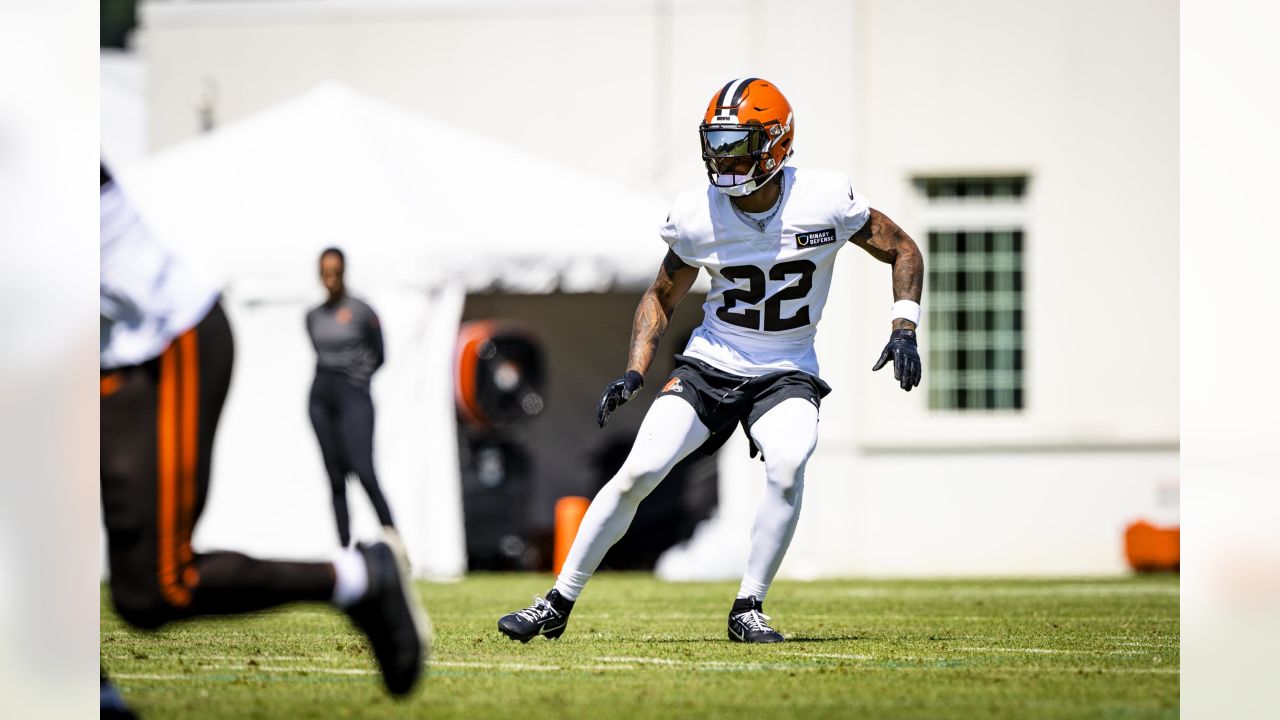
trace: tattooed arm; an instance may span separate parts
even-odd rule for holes
[[[642,297],[635,314],[628,358],[627,369],[643,376],[651,365],[659,343],[669,324],[670,317],[676,306],[688,293],[698,274],[698,268],[685,264],[673,251],[669,250],[654,281]]]
[[[674,252],[669,250],[653,283],[643,295],[635,313],[626,374],[608,385],[597,407],[596,419],[600,427],[604,428],[612,412],[635,396],[643,386],[643,376],[650,366],[659,343],[668,326],[671,315],[679,301],[687,294],[697,276],[698,268],[685,264]]]
[[[869,219],[860,230],[851,237],[851,241],[879,260],[892,265],[892,283],[895,302],[903,299],[920,303],[923,283],[923,258],[916,243],[889,218],[875,209],[871,209]],[[893,318],[891,337],[872,369],[876,372],[892,359],[894,368],[894,376],[905,392],[919,385],[922,375],[922,366],[916,346],[915,323],[903,318]]]
[[[873,208],[870,212],[870,217],[861,229],[851,237],[850,241],[862,248],[878,260],[892,265],[892,280],[894,300],[910,300],[917,303],[921,301],[923,282],[923,259],[918,247],[912,238],[884,214]],[[893,320],[893,329],[915,329],[915,323],[902,318]]]

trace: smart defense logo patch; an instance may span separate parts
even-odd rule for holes
[[[795,236],[796,248],[806,248],[818,246],[836,242],[836,235],[834,229],[833,228],[804,233],[800,233]]]

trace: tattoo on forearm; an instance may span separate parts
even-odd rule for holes
[[[671,316],[677,304],[689,290],[697,274],[697,269],[681,260],[673,251],[668,251],[653,283],[642,297],[635,314],[629,351],[627,369],[645,374],[652,362],[659,344],[669,325]]]
[[[922,297],[923,277],[923,259],[915,243],[902,232],[902,239],[893,262],[893,292],[895,301],[900,300],[910,300],[919,303]]]
[[[635,314],[628,358],[627,368],[645,374],[653,359],[660,341],[668,326],[670,317],[664,309],[656,291],[652,287],[641,299]]]
[[[915,241],[888,217],[872,208],[871,216],[863,227],[851,237],[851,241],[882,262],[892,264],[893,299],[920,302],[922,296],[924,267],[922,255]]]

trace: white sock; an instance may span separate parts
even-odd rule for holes
[[[752,529],[751,548],[737,598],[755,597],[763,602],[793,537],[800,513],[805,466],[816,444],[817,436],[818,410],[813,404],[803,398],[790,398],[771,409],[752,425],[751,434],[764,455],[766,470],[766,484]]]
[[[585,514],[554,588],[568,600],[575,601],[609,549],[625,534],[641,502],[678,462],[698,448],[710,435],[689,404],[678,397],[661,396],[652,404],[643,421],[633,446],[621,469],[596,495]]]
[[[336,580],[332,600],[335,605],[346,608],[362,600],[368,590],[368,571],[363,554],[357,549],[349,547],[338,551],[332,559]]]

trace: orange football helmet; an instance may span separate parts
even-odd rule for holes
[[[770,82],[757,78],[741,78],[728,82],[711,99],[699,129],[703,159],[712,185],[722,193],[733,196],[746,196],[766,183],[783,168],[791,156],[794,136],[794,118],[791,106],[783,94]],[[725,160],[749,158],[752,162],[750,171],[746,174],[722,172]]]

